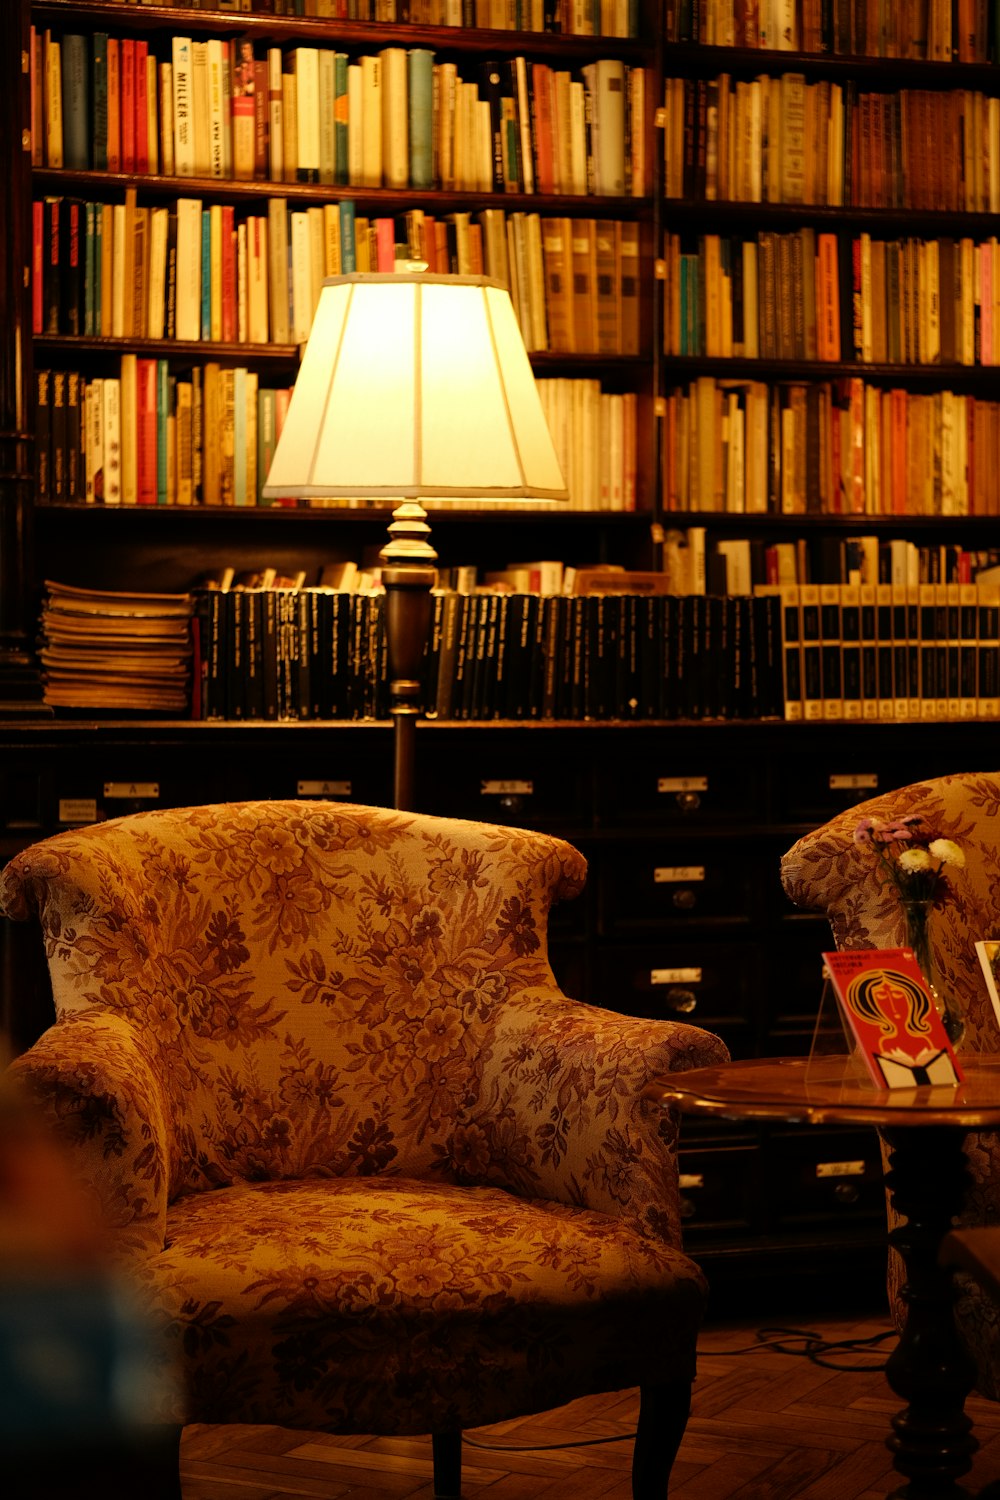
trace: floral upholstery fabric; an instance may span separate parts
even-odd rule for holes
[[[853,834],[863,816],[889,821],[917,814],[937,836],[954,840],[965,854],[966,869],[949,870],[947,896],[936,905],[929,924],[937,987],[960,1003],[968,1025],[962,1049],[1000,1051],[1000,1036],[974,945],[977,940],[1000,933],[1000,773],[964,773],[912,784],[857,805],[799,840],[783,857],[780,874],[787,894],[799,906],[827,913],[837,948],[892,947],[906,944],[905,921],[896,893],[877,877],[870,854],[855,844]],[[994,1304],[970,1278],[959,1278],[962,1291],[955,1314],[964,1340],[977,1364],[979,1391],[1000,1400],[1000,1316]],[[972,1180],[960,1222],[967,1225],[1000,1223],[1000,1134],[990,1131],[969,1134],[964,1142]],[[903,1268],[895,1251],[890,1253],[889,1290],[898,1323],[903,1312],[898,1293]]]
[[[18,854],[0,874],[0,908],[11,918],[41,920],[58,1020],[12,1067],[63,1135],[110,1225],[115,1247],[159,1311],[185,1378],[189,1420],[274,1422],[342,1431],[438,1432],[552,1406],[589,1392],[690,1375],[705,1284],[680,1247],[674,1124],[640,1102],[641,1085],[655,1073],[722,1061],[721,1042],[691,1025],[624,1017],[566,999],[556,987],[546,951],[548,909],[583,886],[586,862],[569,844],[535,833],[339,804],[265,802],[143,813],[59,835]]]

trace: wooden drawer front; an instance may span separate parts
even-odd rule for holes
[[[16,831],[23,830],[35,836],[42,831],[48,831],[47,826],[52,822],[51,795],[51,781],[47,766],[11,761],[0,771],[0,826],[7,830]]]
[[[626,746],[616,772],[604,776],[602,814],[608,822],[678,827],[717,822],[747,822],[760,817],[762,803],[759,767],[738,755],[735,740],[732,754],[689,752],[681,756],[670,745],[669,731],[664,732],[662,752],[643,751],[629,758]]]
[[[687,1022],[721,1035],[735,1057],[751,1057],[757,1032],[756,1009],[760,992],[758,951],[752,944],[706,939],[630,946],[618,945],[599,948],[595,965],[595,1003],[626,1014]]]
[[[795,823],[822,823],[842,811],[902,784],[908,779],[901,771],[898,760],[887,763],[881,752],[871,756],[860,743],[857,749],[840,750],[835,747],[822,753],[786,757],[774,779],[773,792],[778,820]]]
[[[683,926],[706,921],[748,922],[756,893],[761,889],[763,875],[755,860],[716,843],[668,839],[653,843],[633,844],[592,857],[589,878],[598,886],[602,929],[609,934],[655,924]]]
[[[683,1145],[684,1127],[682,1123],[682,1144],[678,1154],[682,1227],[685,1243],[689,1244],[700,1234],[749,1230],[754,1217],[757,1146],[755,1141],[687,1149]]]
[[[438,760],[422,781],[418,762],[417,784],[433,785],[433,812],[438,814],[507,825],[561,832],[589,824],[589,778],[584,767],[575,766],[523,744],[491,748],[486,738],[472,730],[461,747],[450,747],[445,758]],[[418,737],[418,751],[425,759],[434,756],[437,749],[430,735]]]
[[[858,1131],[808,1127],[802,1130],[774,1131],[765,1146],[775,1228],[790,1229],[858,1217],[885,1219],[885,1190],[877,1135],[874,1129]]]

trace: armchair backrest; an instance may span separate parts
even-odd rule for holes
[[[571,846],[553,837],[486,825],[334,803],[269,801],[146,812],[59,834],[16,855],[0,874],[0,910],[11,919],[40,919],[60,1024],[88,1009],[127,1017],[155,1073],[165,1079],[170,1112],[169,1196],[242,1179],[356,1174],[445,1172],[454,1121],[473,1093],[482,1038],[498,1007],[527,988],[553,986],[546,941],[548,908],[583,887],[586,862]]]
[[[906,940],[904,915],[896,895],[875,870],[871,853],[854,842],[854,831],[865,816],[887,821],[918,814],[936,836],[954,840],[965,854],[966,868],[949,872],[947,896],[934,909],[930,925],[937,987],[960,1001],[968,1028],[966,1045],[988,1037],[991,1051],[997,1043],[996,1022],[974,946],[976,940],[1000,936],[1000,772],[957,774],[908,785],[852,807],[799,840],[782,858],[781,877],[786,892],[798,906],[827,913],[838,949],[901,946]]]

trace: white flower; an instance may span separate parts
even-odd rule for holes
[[[899,868],[907,873],[916,873],[933,867],[933,861],[927,850],[920,848],[909,848],[902,851],[898,857]]]
[[[953,840],[942,838],[932,840],[928,847],[929,852],[932,856],[943,864],[951,864],[963,869],[966,863],[964,852]]]

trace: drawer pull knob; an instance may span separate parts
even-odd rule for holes
[[[673,892],[672,903],[675,908],[684,911],[691,911],[697,904],[697,895],[692,889],[685,887]]]
[[[669,1009],[684,1014],[692,1013],[697,1008],[697,998],[692,990],[678,987],[671,987],[666,994],[666,1003]]]
[[[686,790],[677,792],[675,796],[676,804],[680,811],[686,813],[693,812],[699,809],[701,805],[701,797],[697,791]]]

